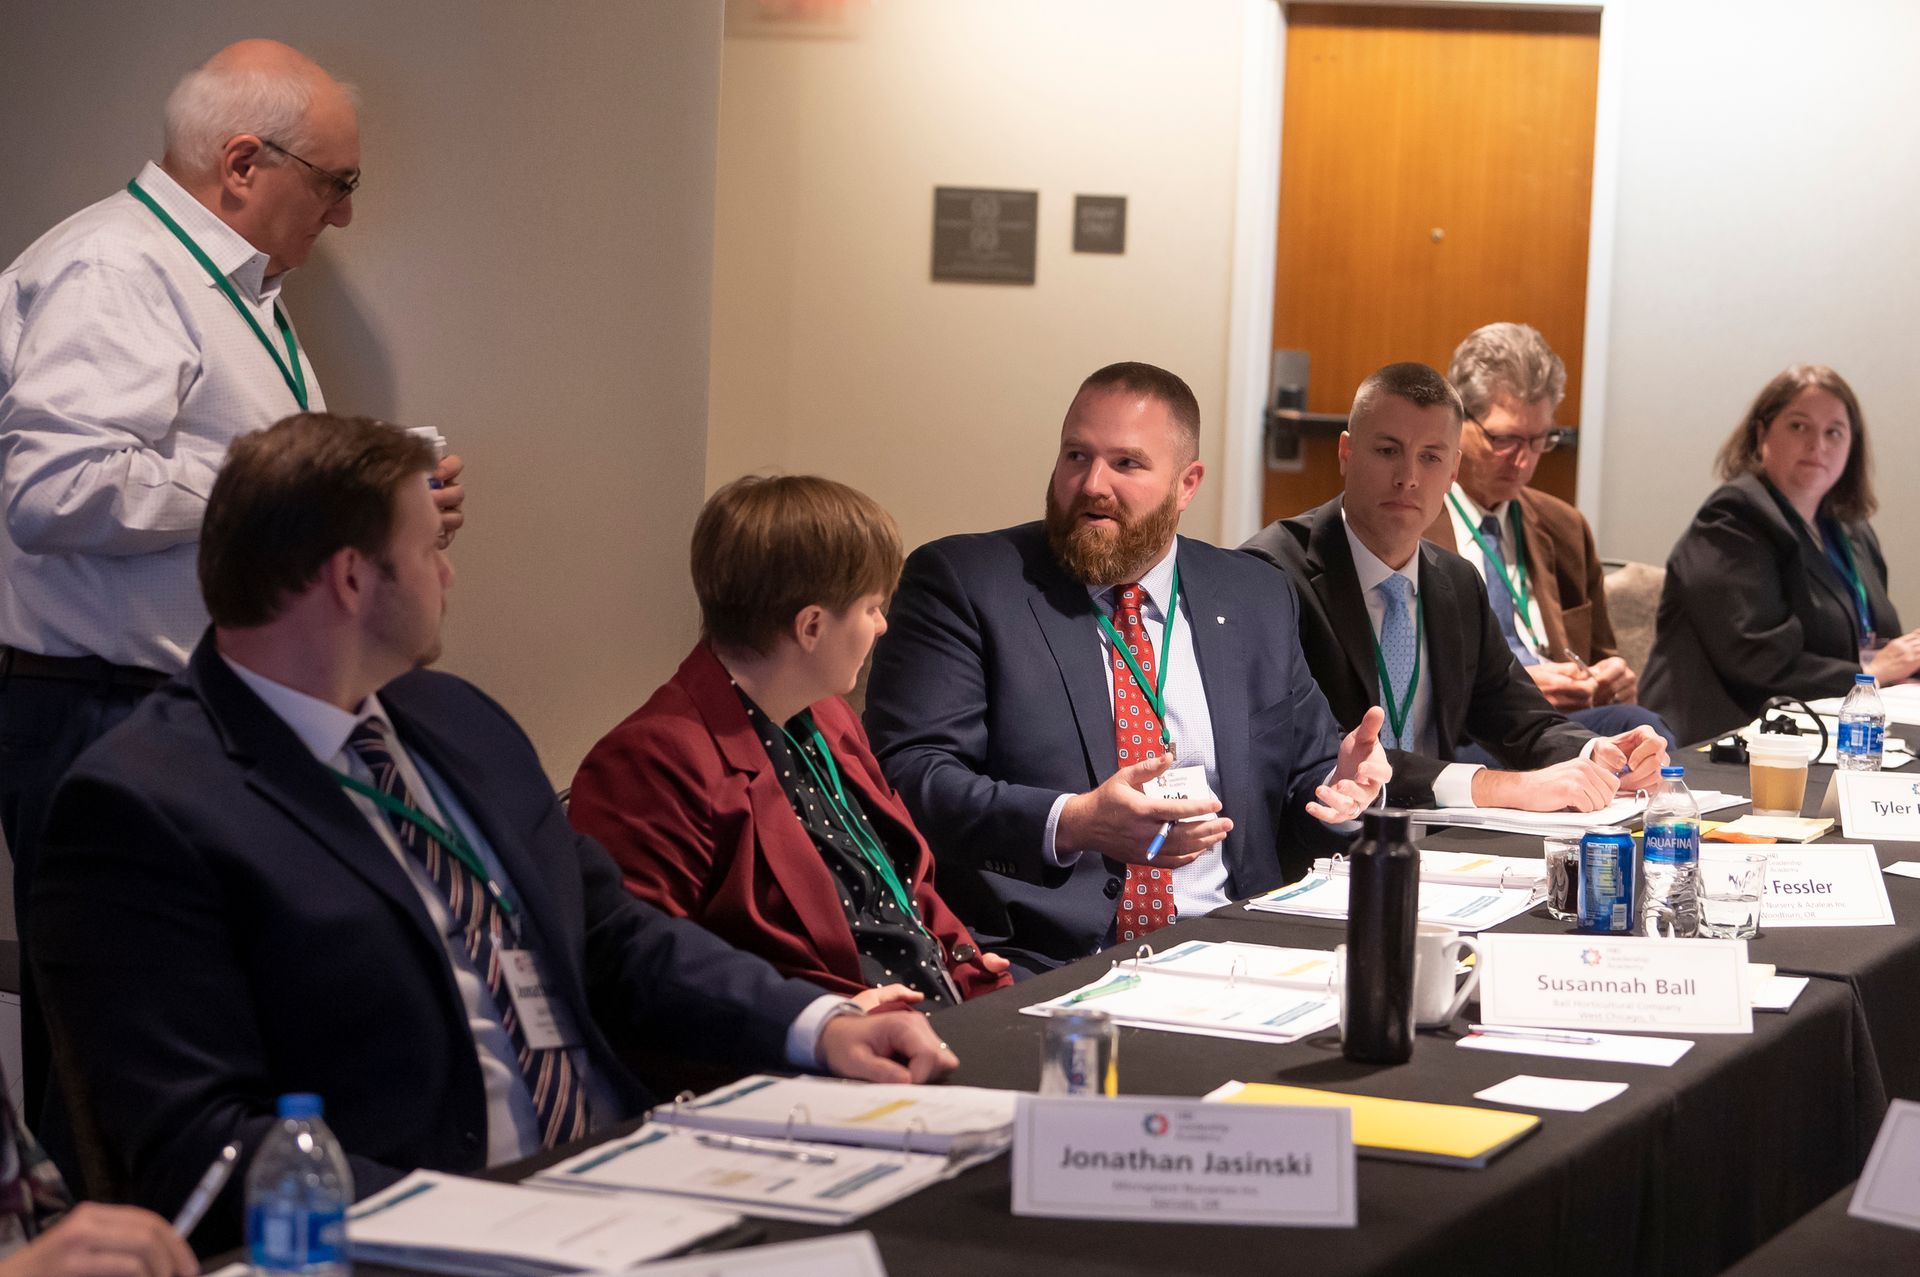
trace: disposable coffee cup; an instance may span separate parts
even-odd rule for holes
[[[1802,812],[1809,765],[1817,748],[1817,740],[1801,736],[1756,733],[1748,742],[1748,749],[1753,810],[1755,815],[1798,817]]]
[[[436,459],[444,459],[448,450],[447,440],[436,428],[428,426],[405,427],[406,433],[427,443],[433,448]],[[429,480],[430,486],[436,489],[442,488],[443,482],[436,477]]]

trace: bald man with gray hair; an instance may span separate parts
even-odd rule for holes
[[[232,440],[299,411],[326,407],[315,374],[280,297],[287,271],[305,263],[322,233],[350,223],[361,169],[356,93],[297,50],[267,39],[231,44],[182,79],[165,104],[165,152],[116,193],[59,223],[0,274],[0,735],[9,747],[0,771],[0,825],[14,856],[17,907],[26,900],[47,801],[71,761],[154,687],[182,669],[208,622],[194,573],[205,500]],[[29,1005],[25,1019],[30,1119],[36,1110],[45,1071],[37,1010]],[[447,537],[462,521],[458,459],[446,458],[437,497]],[[47,165],[71,162],[49,152]]]

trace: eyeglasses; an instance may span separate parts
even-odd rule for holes
[[[1553,451],[1558,443],[1558,434],[1554,429],[1535,435],[1490,431],[1478,418],[1470,418],[1479,429],[1492,451],[1503,456],[1511,456],[1523,449],[1537,456]]]
[[[345,177],[320,167],[299,155],[268,139],[261,138],[262,144],[283,155],[301,164],[323,179],[332,188],[333,194],[329,204],[336,204],[353,195],[361,183],[361,175],[357,172]]]

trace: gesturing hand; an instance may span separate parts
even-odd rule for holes
[[[1335,771],[1330,780],[1316,788],[1317,802],[1309,802],[1305,808],[1308,814],[1327,824],[1337,824],[1355,819],[1376,800],[1381,790],[1391,778],[1392,770],[1378,737],[1385,716],[1383,708],[1375,706],[1367,711],[1362,720],[1342,741]]]
[[[1207,815],[1221,810],[1217,799],[1161,799],[1146,794],[1141,787],[1173,766],[1173,758],[1162,756],[1121,768],[1094,790],[1068,798],[1055,830],[1056,846],[1062,851],[1095,852],[1126,863],[1147,863],[1146,852],[1163,824],[1174,823],[1152,864],[1162,868],[1176,868],[1189,863],[1224,839],[1233,826],[1227,818],[1178,823],[1188,816]]]

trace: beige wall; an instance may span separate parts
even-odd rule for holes
[[[561,784],[594,739],[671,672],[696,629],[683,549],[704,476],[713,178],[721,25],[719,0],[473,4],[445,0],[158,4],[146,0],[67,0],[11,6],[0,46],[0,260],[8,260],[55,220],[118,187],[159,149],[159,108],[177,75],[232,38],[267,34],[293,42],[362,88],[365,184],[352,226],[327,233],[314,262],[289,281],[290,302],[332,408],[439,426],[470,466],[470,525],[458,541],[445,666],[477,681],[521,719]]]
[[[1908,495],[1920,466],[1920,437],[1912,420],[1920,389],[1913,334],[1920,329],[1920,245],[1912,225],[1920,197],[1920,91],[1909,63],[1920,38],[1920,8],[1900,0],[1753,0],[1734,9],[1712,0],[1634,3],[1624,29],[1626,65],[1602,500],[1604,552],[1662,562],[1711,485],[1711,457],[1764,382],[1791,361],[1829,362],[1854,385],[1869,423],[1883,508],[1874,522],[1890,562],[1894,598],[1908,627],[1920,624],[1920,507]]]
[[[1241,6],[1234,0],[887,0],[870,8],[858,39],[813,41],[728,38],[723,55],[707,487],[762,468],[825,473],[867,490],[897,514],[909,545],[952,532],[996,527],[1037,517],[1063,411],[1081,376],[1114,359],[1141,359],[1173,368],[1194,386],[1207,426],[1203,458],[1218,467],[1223,412],[1239,103]],[[1039,190],[1037,281],[1032,287],[930,282],[930,227],[936,184]],[[1128,252],[1120,257],[1071,252],[1071,210],[1075,193],[1128,195]],[[1186,518],[1185,531],[1212,540],[1219,529],[1219,484],[1210,478]]]

